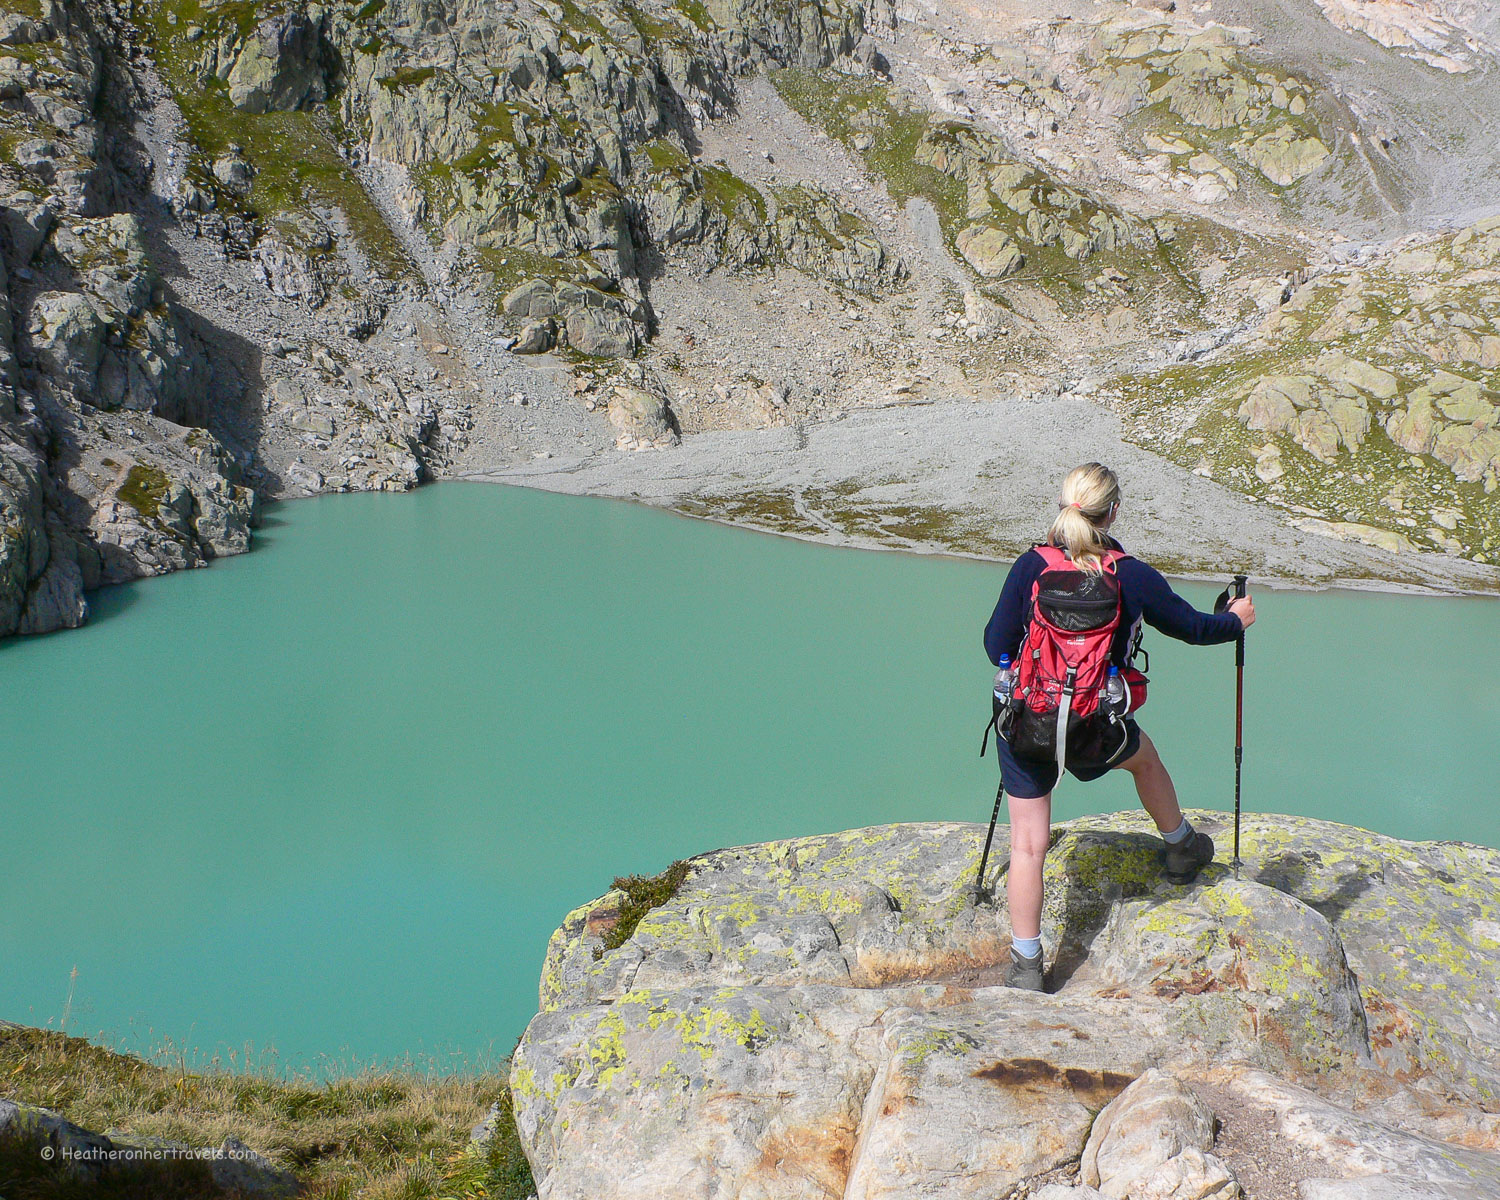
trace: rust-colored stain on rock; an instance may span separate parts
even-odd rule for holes
[[[1121,1072],[1078,1067],[1060,1067],[1043,1059],[1025,1058],[998,1061],[973,1072],[973,1078],[986,1080],[1000,1087],[1014,1089],[1066,1089],[1077,1094],[1088,1102],[1111,1099],[1128,1085],[1135,1077]]]

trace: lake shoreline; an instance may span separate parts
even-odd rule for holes
[[[1005,562],[1040,539],[1055,508],[1056,487],[1069,468],[1090,458],[1110,464],[1120,474],[1124,496],[1118,530],[1122,543],[1174,579],[1213,581],[1239,571],[1272,586],[1318,591],[1334,589],[1441,595],[1500,595],[1500,569],[1427,550],[1395,553],[1319,531],[1334,515],[1291,512],[1246,496],[1126,440],[1118,416],[1084,396],[953,396],[927,403],[845,411],[805,425],[688,434],[675,448],[536,457],[522,463],[488,452],[492,439],[477,436],[474,449],[439,480],[509,483],[563,493],[632,500],[729,525],[821,543]],[[543,406],[529,444],[548,444],[548,424],[562,417]]]

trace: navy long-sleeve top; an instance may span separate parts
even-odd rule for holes
[[[1141,620],[1170,637],[1195,645],[1210,645],[1234,640],[1242,631],[1241,621],[1234,613],[1213,614],[1198,611],[1174,592],[1158,570],[1133,557],[1118,560],[1116,569],[1121,591],[1121,622],[1111,650],[1111,661],[1122,666],[1126,663],[1134,633]],[[1020,556],[1011,567],[983,639],[991,662],[997,664],[1002,653],[1016,658],[1023,641],[1030,612],[1033,585],[1046,564],[1041,554],[1032,548]]]

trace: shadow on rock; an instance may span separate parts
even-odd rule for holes
[[[1061,990],[1089,957],[1091,948],[1116,901],[1148,894],[1161,883],[1161,839],[1142,832],[1057,832],[1044,868],[1045,888],[1044,928],[1051,927],[1051,943],[1057,947],[1052,973],[1052,990]]]
[[[1381,881],[1382,872],[1379,866],[1353,862],[1348,871],[1328,878],[1328,866],[1316,851],[1308,850],[1298,853],[1283,853],[1267,860],[1255,877],[1258,882],[1299,899],[1336,925],[1352,905]]]

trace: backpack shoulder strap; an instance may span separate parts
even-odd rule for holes
[[[1066,566],[1070,560],[1064,551],[1053,545],[1043,543],[1036,545],[1032,548],[1041,556],[1044,562],[1044,569],[1056,569]]]

